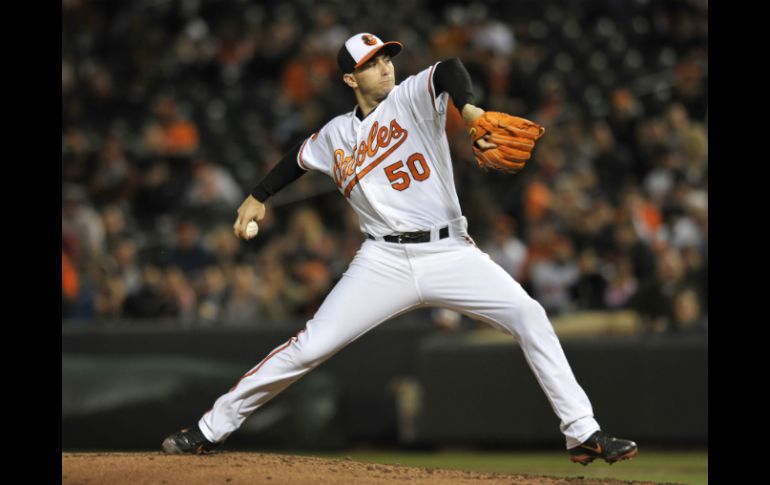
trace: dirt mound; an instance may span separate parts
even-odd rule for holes
[[[200,456],[171,456],[158,452],[140,453],[62,453],[62,485],[121,485],[150,483],[171,485],[214,484],[232,485],[247,484],[338,485],[379,485],[405,483],[417,485],[459,484],[510,485],[613,485],[618,484],[661,485],[653,482],[553,477],[474,472],[362,463],[347,459],[326,459],[311,457],[255,453],[223,452]]]

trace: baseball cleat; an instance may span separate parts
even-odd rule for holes
[[[166,438],[162,444],[163,451],[169,454],[204,454],[216,448],[219,444],[208,441],[204,436],[197,426],[193,426],[174,433]]]
[[[574,462],[586,466],[597,458],[604,459],[607,463],[612,464],[619,461],[630,459],[638,454],[638,449],[636,443],[632,441],[615,438],[603,431],[599,430],[593,434],[590,438],[580,445],[574,448],[570,449],[570,459]]]

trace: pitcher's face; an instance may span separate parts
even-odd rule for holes
[[[378,54],[352,73],[357,82],[362,95],[375,100],[380,101],[386,98],[388,94],[395,86],[395,80],[394,67],[388,54]]]

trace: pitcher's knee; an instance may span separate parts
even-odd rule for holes
[[[553,333],[553,328],[542,305],[532,298],[527,298],[518,305],[515,312],[516,326],[516,333],[523,337],[530,335],[549,333]]]
[[[548,321],[546,312],[543,306],[536,300],[530,297],[528,297],[521,305],[519,310],[523,318],[531,319],[536,320],[541,320]]]
[[[312,342],[303,342],[299,340],[293,343],[292,356],[294,362],[299,366],[303,368],[313,368],[315,367],[327,359],[333,352],[332,350],[325,346]]]

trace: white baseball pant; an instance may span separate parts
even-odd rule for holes
[[[366,240],[343,275],[313,317],[299,334],[276,348],[256,366],[246,373],[231,390],[217,399],[213,406],[198,422],[205,437],[214,443],[223,441],[242,424],[248,416],[294,382],[343,348],[383,322],[419,307],[445,307],[486,322],[516,336],[527,361],[560,421],[560,430],[565,435],[567,449],[578,446],[599,428],[588,397],[575,378],[543,307],[526,293],[518,282],[467,239],[467,221],[463,217],[449,222],[450,236],[437,241],[438,230],[434,227],[432,242],[403,244]]]

